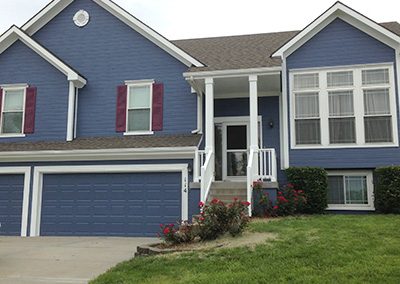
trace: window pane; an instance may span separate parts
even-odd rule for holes
[[[364,176],[346,176],[345,178],[346,190],[346,204],[368,204],[368,199],[367,184],[366,177]]]
[[[300,74],[294,75],[294,88],[298,90],[299,89],[311,89],[318,88],[319,86],[319,75],[318,73],[314,73],[312,74]]]
[[[382,142],[391,142],[393,141],[392,134],[392,118],[390,117],[366,117],[364,118],[365,126],[365,139],[367,143]]]
[[[296,114],[296,118],[308,118],[319,117],[319,100],[318,93],[304,93],[302,94],[296,94],[295,96]]]
[[[344,193],[344,187],[343,176],[329,176],[328,179],[328,204],[345,204]]]
[[[329,119],[329,128],[330,142],[331,144],[350,143],[354,143],[356,142],[355,119],[353,118],[333,118]]]
[[[328,72],[327,75],[327,81],[328,87],[350,86],[353,86],[353,72],[351,71],[344,71],[342,72]]]
[[[21,112],[6,112],[8,113],[3,113],[2,132],[4,134],[11,134],[22,133],[22,123],[23,113]]]
[[[227,154],[227,176],[246,176],[247,172],[247,153],[245,152],[230,152],[228,153]]]
[[[129,110],[128,117],[128,131],[147,131],[151,130],[150,127],[150,112],[149,108],[144,110]]]
[[[5,93],[4,106],[4,111],[16,111],[23,110],[24,94],[24,90],[18,90],[16,91],[6,91]]]
[[[241,126],[227,126],[227,149],[230,150],[234,150],[247,149],[247,128],[244,124],[244,126],[239,125]]]
[[[329,108],[330,116],[350,116],[354,115],[353,91],[336,91],[334,92],[329,92]]]
[[[389,70],[387,69],[375,69],[371,70],[363,70],[362,73],[362,84],[365,85],[381,84],[385,84],[389,83]]]
[[[365,114],[368,115],[373,115],[390,114],[390,110],[389,91],[388,89],[376,89],[372,90],[364,90],[364,104]]]
[[[129,108],[150,108],[150,86],[145,86],[143,87],[130,87],[130,93],[129,91],[130,96],[129,101]]]
[[[314,119],[310,120],[297,120],[296,123],[296,144],[298,145],[311,144],[321,144],[320,125],[320,120],[318,119]]]

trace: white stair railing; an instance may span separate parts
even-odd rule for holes
[[[258,179],[258,175],[257,160],[256,156],[257,154],[257,150],[251,149],[250,152],[248,161],[247,172],[247,201],[251,204],[249,207],[249,211],[248,213],[250,217],[252,214],[252,210],[253,206],[252,202],[253,188],[253,182]]]
[[[214,155],[213,151],[209,151],[206,156],[205,161],[201,168],[201,179],[200,177],[201,183],[201,202],[206,203],[208,196],[209,195],[211,186],[214,179],[214,164],[213,166],[214,160]]]
[[[201,178],[201,169],[205,162],[206,156],[206,154],[204,150],[196,150],[194,162],[193,171],[194,178],[194,182],[200,182]]]
[[[269,180],[272,182],[276,182],[277,180],[277,167],[276,150],[274,149],[260,149],[259,152],[259,169],[258,173],[259,177],[257,178],[264,180]]]

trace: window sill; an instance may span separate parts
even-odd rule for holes
[[[148,135],[152,135],[155,133],[152,131],[138,131],[136,132],[126,132],[125,131],[124,136],[139,136]]]
[[[27,136],[24,134],[0,134],[0,139],[3,138],[3,139],[10,138],[23,138]]]
[[[332,211],[375,211],[375,210],[374,206],[368,205],[353,206],[347,205],[328,205],[328,208],[325,210]]]

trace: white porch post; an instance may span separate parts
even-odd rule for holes
[[[67,135],[66,140],[71,142],[74,138],[74,130],[75,106],[75,95],[76,97],[75,90],[76,90],[74,82],[70,81],[69,84],[69,89],[68,108],[67,128]]]
[[[206,152],[212,151],[214,152],[215,145],[214,144],[214,89],[214,82],[213,78],[206,78],[205,81],[205,100],[206,98],[205,107],[205,148]]]
[[[250,109],[250,149],[257,150],[259,149],[258,143],[259,145],[258,132],[258,78],[256,75],[252,75],[250,76],[249,77],[249,93],[250,101],[249,99]],[[258,155],[255,156],[258,158]]]

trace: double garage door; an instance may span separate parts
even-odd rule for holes
[[[41,184],[41,202],[39,219],[40,236],[144,236],[155,237],[161,223],[174,223],[181,219],[182,209],[182,174],[173,172],[162,172],[158,173],[133,173],[43,174]],[[0,176],[0,217],[3,221],[0,230],[0,235],[20,235],[21,227],[23,180],[23,174],[13,176]]]

